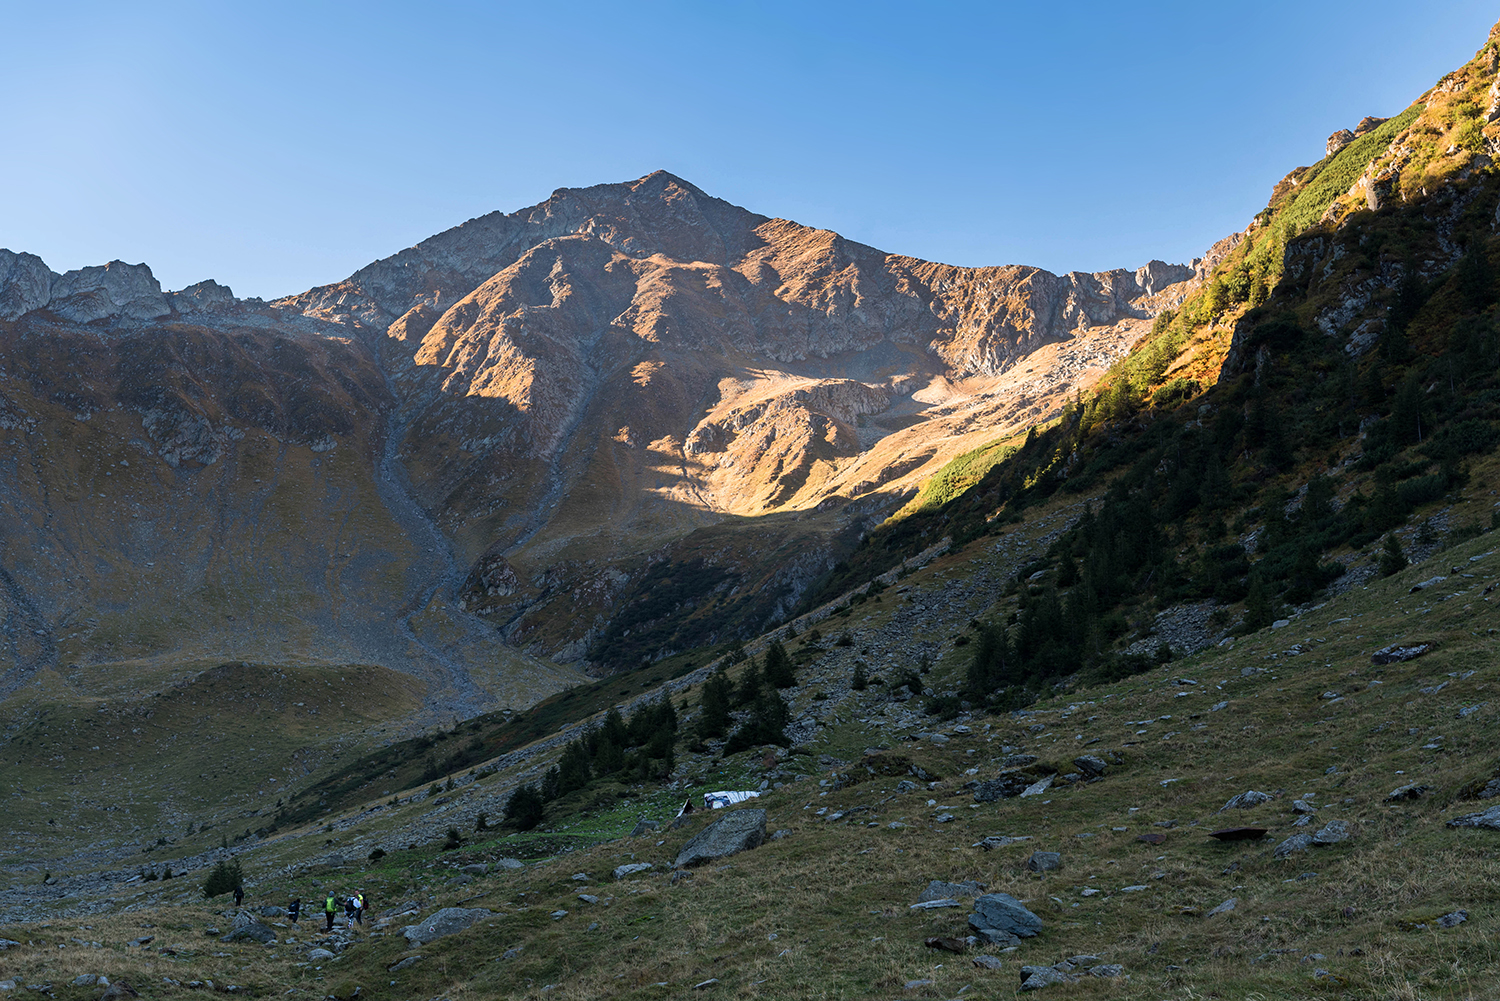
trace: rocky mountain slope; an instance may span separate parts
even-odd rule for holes
[[[476,218],[331,285],[272,303],[238,299],[212,280],[167,293],[146,266],[117,263],[56,275],[34,256],[0,251],[0,436],[9,468],[0,495],[7,693],[108,662],[164,669],[229,660],[381,663],[417,674],[460,715],[497,702],[523,704],[577,676],[577,666],[612,669],[763,626],[789,608],[847,544],[952,456],[1044,417],[1129,348],[1157,311],[1177,303],[1203,275],[1155,261],[1139,270],[1057,276],[1027,267],[955,268],[887,254],[828,233],[739,209],[663,172],[633,182],[562,191],[533,209]]]

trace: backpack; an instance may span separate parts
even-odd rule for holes
[[[337,908],[336,900],[334,894],[328,894],[325,904],[325,911],[331,913],[335,912]]]

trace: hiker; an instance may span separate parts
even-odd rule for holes
[[[237,908],[241,906],[244,898],[244,892],[243,887],[237,884],[234,888],[233,892],[235,904]]]
[[[352,895],[345,900],[345,905],[346,927],[352,929],[354,922],[356,907],[356,898]]]
[[[287,910],[288,917],[292,924],[296,925],[299,921],[301,906],[300,898],[293,898],[289,903]]]
[[[363,928],[363,917],[365,909],[365,898],[363,890],[358,890],[354,898],[355,904],[355,919]]]
[[[326,922],[326,931],[332,932],[337,906],[337,902],[335,894],[330,890],[326,896],[324,907]]]

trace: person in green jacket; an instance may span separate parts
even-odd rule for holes
[[[332,931],[334,923],[334,919],[337,909],[337,900],[335,894],[331,891],[327,893],[324,908],[326,923],[326,931]]]

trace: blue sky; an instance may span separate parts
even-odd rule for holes
[[[635,178],[660,167],[752,210],[830,229],[885,250],[963,265],[1027,263],[1057,271],[1133,267],[1153,257],[1183,262],[1248,221],[1286,171],[1319,158],[1326,135],[1369,114],[1392,115],[1481,46],[1497,12],[1492,3],[1322,0],[1195,3],[673,3],[28,3],[0,2],[0,87],[8,105],[0,138],[0,246],[38,253],[57,271],[115,259],[148,263],[169,289],[212,276],[241,294],[273,297],[331,281],[467,218],[538,203],[556,188]]]

